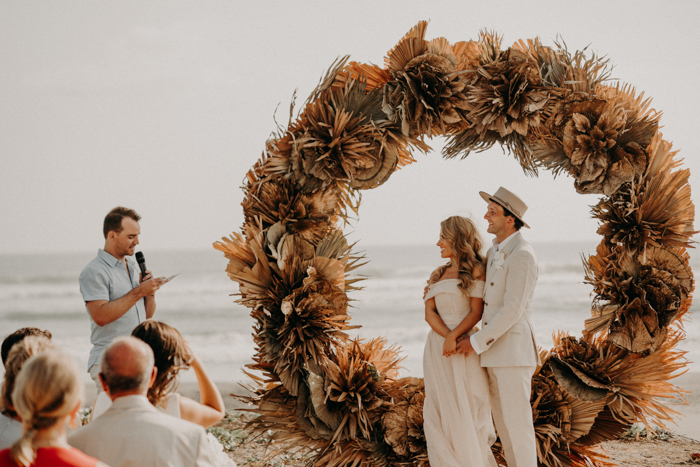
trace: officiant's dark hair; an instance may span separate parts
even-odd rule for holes
[[[122,221],[124,217],[128,217],[137,222],[141,220],[141,216],[132,209],[119,206],[112,209],[105,217],[103,225],[103,233],[105,238],[107,238],[109,232],[112,231],[118,233],[123,230]]]
[[[502,206],[504,212],[504,216],[509,216],[514,218],[515,224],[514,224],[516,231],[521,229],[524,225],[525,224],[510,211],[506,208]]]

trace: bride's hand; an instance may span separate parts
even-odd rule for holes
[[[456,339],[453,335],[448,334],[445,339],[445,341],[443,347],[443,356],[449,357],[449,356],[453,355],[456,351]]]

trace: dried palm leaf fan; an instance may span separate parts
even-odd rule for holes
[[[540,466],[604,467],[613,465],[596,445],[617,436],[636,421],[663,426],[676,413],[665,405],[671,399],[683,400],[683,391],[669,382],[686,367],[685,352],[676,349],[684,337],[681,320],[690,307],[694,283],[685,248],[690,247],[694,218],[687,169],[681,170],[670,145],[657,130],[660,116],[631,86],[607,86],[608,60],[582,51],[570,53],[562,41],[549,48],[537,39],[517,42],[504,50],[499,35],[482,31],[478,40],[452,43],[443,38],[426,40],[427,22],[419,22],[388,53],[383,67],[353,62],[344,57],[334,62],[295,118],[293,102],[286,128],[278,127],[245,179],[243,231],[214,244],[228,259],[227,275],[239,285],[239,302],[251,309],[256,352],[248,368],[252,383],[250,395],[242,397],[259,416],[247,425],[254,433],[272,432],[275,453],[292,446],[306,450],[311,463],[316,467],[429,465],[422,414],[425,391],[421,378],[398,378],[399,352],[384,340],[348,339],[350,291],[356,289],[355,271],[362,259],[353,254],[338,224],[359,208],[359,190],[379,187],[399,168],[413,161],[412,150],[429,150],[423,139],[441,134],[449,138],[444,157],[463,156],[499,144],[513,153],[525,172],[534,176],[541,168],[572,175],[577,192],[605,195],[593,209],[603,239],[595,255],[584,260],[586,281],[593,286],[592,315],[581,338],[556,334],[552,351],[541,351],[543,364],[533,376],[532,407]],[[505,463],[499,440],[491,447],[499,463]]]

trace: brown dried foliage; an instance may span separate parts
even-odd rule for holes
[[[498,143],[515,154],[526,173],[535,174],[539,166],[574,176],[577,192],[606,194],[593,210],[604,239],[586,263],[586,280],[594,286],[594,306],[581,339],[559,334],[533,379],[532,404],[540,464],[548,466],[611,466],[606,456],[596,450],[596,444],[616,437],[635,420],[662,426],[676,413],[664,405],[670,399],[683,400],[683,392],[669,382],[686,368],[685,352],[674,349],[683,337],[680,327],[692,301],[693,281],[686,251],[693,232],[694,210],[686,170],[680,170],[670,146],[657,131],[659,116],[630,86],[609,87],[602,84],[609,77],[608,60],[580,51],[570,54],[565,46],[545,47],[538,40],[520,41],[503,52],[499,35],[484,31],[478,40],[451,44],[444,38],[425,41],[426,22],[419,22],[387,55],[384,68],[339,59],[331,66],[295,120],[291,105],[288,125],[268,140],[262,157],[246,175],[243,231],[214,245],[227,256],[229,277],[240,284],[240,302],[252,309],[256,350],[250,376],[256,383],[246,400],[260,416],[248,424],[257,434],[272,430],[278,447],[305,446],[315,467],[428,465],[422,414],[424,395],[423,381],[414,377],[398,380],[398,349],[380,338],[366,343],[348,340],[348,296],[358,279],[347,275],[360,265],[336,224],[360,203],[356,190],[381,186],[397,168],[413,161],[410,148],[428,149],[421,138],[441,134],[453,135],[445,151],[448,157],[486,149]],[[499,441],[492,448],[499,462],[504,461]]]
[[[381,421],[384,432],[384,441],[391,447],[392,451],[388,458],[394,465],[401,464],[417,465],[423,467],[428,466],[427,447],[423,427],[423,406],[425,395],[423,380],[416,378],[404,378],[394,383],[395,393],[393,403],[383,415]]]
[[[526,139],[529,132],[537,129],[546,115],[546,110],[550,97],[550,92],[544,88],[538,65],[531,56],[516,49],[512,48],[498,53],[494,59],[466,73],[467,87],[467,103],[465,107],[469,127],[455,134],[449,141],[445,149],[447,157],[466,156],[473,150],[480,151],[487,149],[497,142],[506,147],[515,155],[526,173],[536,174],[536,171]]]
[[[598,247],[596,255],[590,257],[586,265],[586,280],[595,286],[596,299],[592,311],[593,317],[586,321],[586,331],[593,333],[609,331],[608,339],[623,348],[636,353],[647,353],[655,351],[666,339],[669,327],[679,316],[693,289],[693,276],[688,263],[689,257],[685,251],[678,252],[670,248],[649,247],[633,257],[618,248],[611,248],[604,240]]]
[[[681,163],[674,158],[676,152],[671,152],[671,144],[663,140],[661,133],[656,133],[648,148],[650,158],[648,168],[642,177],[637,177],[609,197],[603,198],[592,210],[593,216],[601,222],[598,232],[610,243],[624,245],[625,249],[633,252],[643,250],[646,245],[680,247],[690,247],[690,237],[696,233],[693,226],[695,209],[691,197],[691,190],[689,182],[690,169],[676,170]]]
[[[392,79],[385,84],[383,92],[383,109],[391,120],[399,124],[404,135],[409,136],[436,135],[466,127],[466,122],[464,117],[466,102],[465,90],[466,84],[460,72],[475,62],[477,48],[469,43],[459,43],[452,46],[445,38],[438,38],[428,42],[424,39],[427,22],[420,22],[391,50],[385,60],[385,65]]]

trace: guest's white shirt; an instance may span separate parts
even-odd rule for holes
[[[23,430],[22,429],[22,423],[4,415],[5,414],[0,414],[0,450],[8,448],[18,440],[21,438]]]
[[[141,395],[118,397],[104,414],[69,436],[69,444],[113,467],[149,466],[158,467],[187,466],[210,467],[219,466],[216,454],[207,440],[204,429],[199,425],[164,414],[151,405],[146,397]]]

